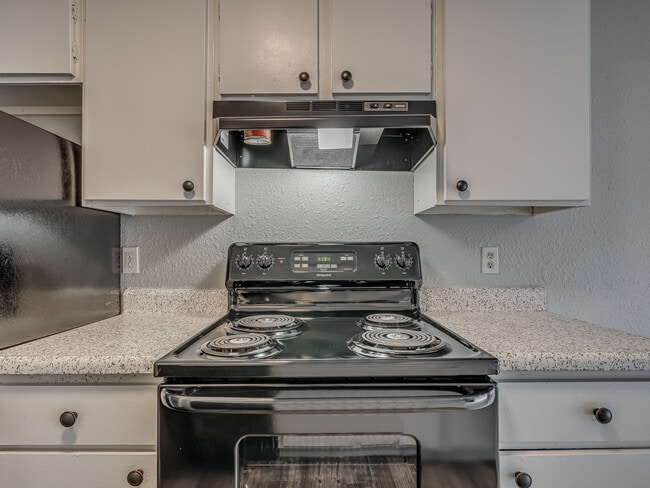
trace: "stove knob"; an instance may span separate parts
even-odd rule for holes
[[[398,267],[402,269],[408,269],[413,264],[413,260],[411,256],[407,255],[404,253],[395,256],[395,261]]]
[[[375,255],[375,263],[380,269],[384,269],[389,267],[391,263],[391,258],[382,251],[377,255]]]
[[[272,266],[274,261],[272,256],[266,253],[264,253],[258,257],[257,263],[259,267],[263,269],[267,269],[271,267]]]
[[[249,255],[244,252],[239,256],[236,259],[236,264],[239,268],[244,269],[244,270],[249,268],[252,264],[253,260],[252,256]]]

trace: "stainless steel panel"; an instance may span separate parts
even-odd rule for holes
[[[112,247],[119,247],[119,216],[108,213],[76,207],[80,147],[16,118],[0,113],[0,349],[116,315],[120,311],[119,275],[112,273]]]
[[[78,179],[78,168],[80,161],[80,150],[79,146],[54,135],[6,113],[0,112],[0,202],[19,201],[46,202],[53,204],[74,206],[76,202],[79,184]]]

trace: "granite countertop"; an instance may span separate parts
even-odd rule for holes
[[[422,303],[429,316],[498,358],[502,372],[557,372],[561,371],[626,372],[650,372],[650,339],[545,312],[545,294],[537,288],[513,289],[463,289],[453,292],[440,290],[423,292]],[[82,327],[0,351],[0,375],[139,375],[151,375],[156,360],[213,322],[225,312],[225,293],[221,291],[159,290],[140,290],[132,293],[127,290],[122,298],[126,313]]]
[[[543,311],[489,312],[431,312],[427,315],[499,359],[501,372],[600,371],[641,371],[650,372],[650,339]]]
[[[216,317],[212,318],[172,314],[158,315],[122,314],[117,316],[0,351],[0,375],[152,375],[154,361],[193,335],[214,322]]]

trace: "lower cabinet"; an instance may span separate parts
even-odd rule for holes
[[[534,487],[547,488],[614,488],[618,487],[633,488],[648,488],[650,484],[650,449],[605,449],[587,450],[577,449],[575,450],[560,450],[502,451],[500,455],[500,488]],[[523,481],[526,475],[530,478],[530,486]]]
[[[82,452],[16,451],[18,452],[0,452],[0,486],[8,488],[116,488],[138,486],[145,488],[156,488],[156,452],[127,451],[123,452]]]
[[[526,381],[499,383],[499,455],[500,488],[546,488],[613,488],[619,486],[630,488],[647,488],[650,484],[650,429],[650,381]]]
[[[34,384],[0,385],[0,488],[126,488],[137,486],[154,488],[156,484],[156,420],[157,386],[153,384],[120,384],[104,385],[60,384],[54,385]]]

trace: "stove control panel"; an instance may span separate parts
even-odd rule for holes
[[[332,281],[369,282],[394,281],[421,282],[421,271],[418,245],[411,242],[399,243],[290,243],[284,244],[240,243],[234,244],[229,248],[227,278],[227,286],[237,282],[307,282],[314,283]]]

